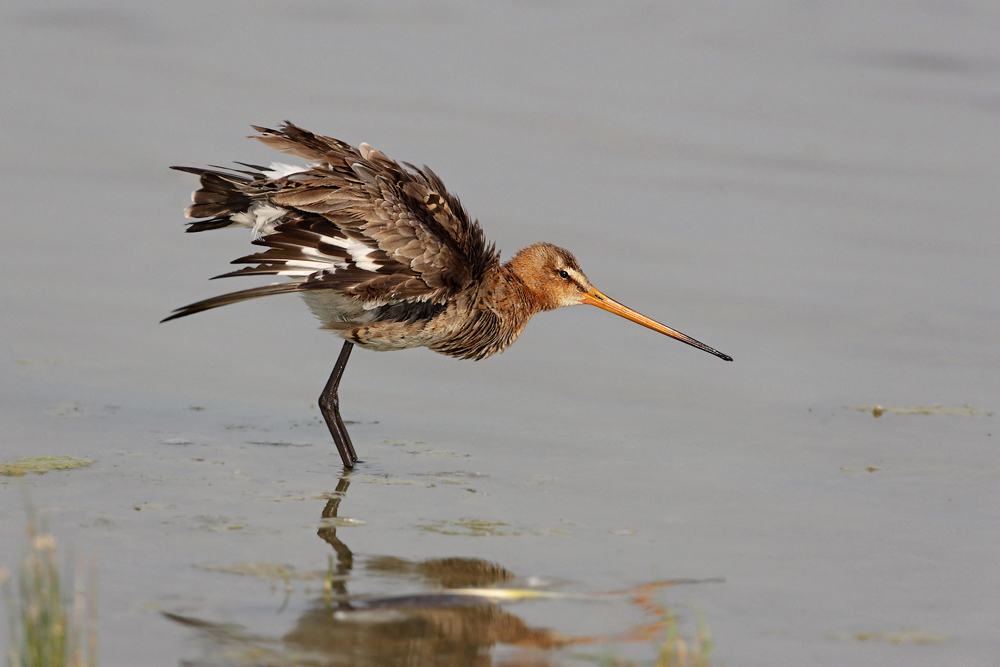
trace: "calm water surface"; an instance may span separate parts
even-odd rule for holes
[[[1000,7],[970,2],[762,2],[680,6],[634,3],[473,8],[460,3],[383,4],[13,3],[0,10],[5,258],[0,264],[0,460],[65,454],[97,460],[91,468],[1,482],[0,564],[14,565],[23,541],[25,492],[66,548],[98,556],[102,665],[255,664],[590,664],[602,658],[652,665],[667,609],[691,637],[698,612],[715,638],[714,663],[733,665],[994,665],[1000,652],[998,467],[1000,180]],[[734,357],[732,365],[589,307],[541,315],[506,354],[473,365],[420,351],[354,354],[342,385],[343,409],[364,464],[345,477],[314,403],[340,348],[294,297],[262,300],[159,326],[169,310],[227,288],[207,281],[249,248],[238,231],[185,236],[181,214],[194,180],[166,166],[268,162],[277,157],[243,135],[284,119],[356,143],[366,140],[396,158],[433,166],[508,256],[539,239],[569,247],[601,291]],[[558,595],[492,603],[429,592],[486,585]],[[853,409],[878,404],[891,408],[942,406],[921,415]]]

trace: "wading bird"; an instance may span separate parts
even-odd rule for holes
[[[200,176],[200,188],[194,191],[185,217],[202,219],[188,224],[188,233],[228,227],[246,227],[253,231],[253,244],[267,249],[232,261],[249,266],[218,276],[283,275],[287,281],[220,295],[175,310],[164,322],[224,305],[275,294],[299,292],[322,325],[346,340],[318,403],[345,466],[352,469],[358,459],[339,410],[338,386],[354,344],[378,352],[423,346],[452,357],[479,360],[502,351],[516,340],[533,314],[566,306],[589,303],[731,362],[732,358],[690,337],[654,321],[609,298],[593,287],[570,252],[545,242],[525,247],[504,264],[484,233],[433,171],[404,163],[405,167],[363,142],[358,148],[286,123],[278,130],[253,126],[264,145],[309,161],[309,167],[274,163],[268,168],[240,163],[245,169],[172,168]]]

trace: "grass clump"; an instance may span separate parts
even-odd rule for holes
[[[695,636],[689,641],[683,637],[679,630],[676,616],[671,612],[667,611],[663,619],[665,636],[663,642],[659,648],[656,667],[710,667],[710,656],[713,646],[712,638],[703,617],[699,614]]]
[[[28,516],[26,553],[13,576],[5,567],[0,567],[0,583],[6,605],[9,627],[8,667],[97,667],[97,617],[95,568],[92,564],[87,585],[83,582],[83,567],[77,567],[77,585],[73,585],[71,577],[62,578],[57,561],[57,545],[54,536],[39,528],[33,512],[29,510]]]

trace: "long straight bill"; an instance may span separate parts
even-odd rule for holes
[[[606,296],[595,288],[591,287],[589,291],[583,295],[582,303],[598,307],[670,337],[707,352],[727,361],[733,361],[731,357],[688,336],[651,319],[629,308]]]

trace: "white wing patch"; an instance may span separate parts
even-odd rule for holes
[[[380,267],[369,257],[373,249],[361,243],[354,243],[346,248],[351,255],[352,259],[359,268],[366,271],[375,272]]]
[[[234,214],[229,218],[236,223],[251,228],[255,239],[270,234],[275,231],[276,223],[289,211],[285,209],[266,202],[254,202],[247,211]]]
[[[337,238],[326,236],[322,236],[320,240],[325,243],[339,247],[346,250],[357,267],[366,271],[375,272],[380,267],[369,257],[374,250],[362,242],[347,238]]]
[[[263,173],[268,179],[275,180],[295,174],[309,171],[309,168],[295,165],[290,165],[276,162],[272,162],[268,169],[263,170]]]

